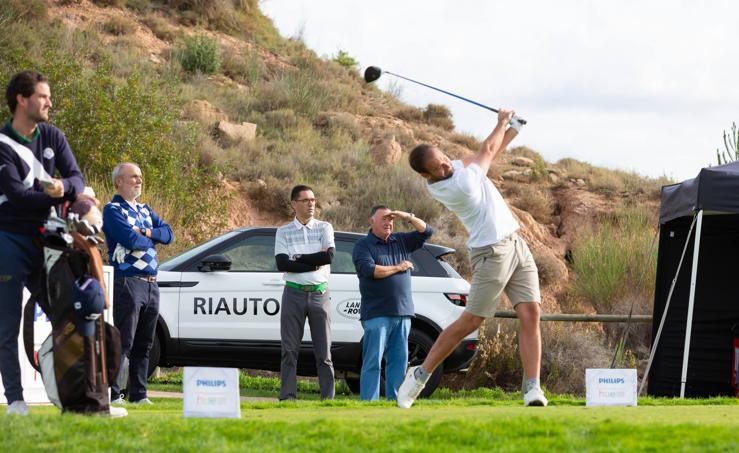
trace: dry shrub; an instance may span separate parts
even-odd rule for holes
[[[134,21],[124,16],[112,16],[108,21],[104,23],[102,27],[104,31],[110,34],[121,36],[130,34],[136,31],[138,25]]]
[[[589,176],[588,179],[589,186],[593,189],[604,193],[608,195],[613,195],[616,193],[623,192],[626,188],[622,174],[616,171],[603,169],[604,168],[593,167]]]
[[[223,155],[223,151],[213,139],[210,135],[203,135],[199,137],[197,145],[196,145],[199,152],[200,160],[201,165],[208,166],[219,163]]]
[[[455,143],[465,147],[473,151],[477,151],[480,147],[481,143],[479,139],[473,135],[468,133],[452,133],[448,139],[454,143]]]
[[[105,7],[109,6],[120,7],[124,6],[125,0],[92,0],[92,3],[101,6],[105,6]]]
[[[612,352],[603,345],[602,336],[596,325],[564,322],[543,322],[542,327],[542,363],[541,376],[542,384],[550,391],[554,393],[568,393],[578,395],[584,394],[584,380],[586,368],[601,368],[609,366]]]
[[[516,391],[520,390],[522,378],[522,369],[518,350],[517,337],[517,322],[513,320],[506,320],[492,319],[485,322],[479,331],[479,338],[478,351],[463,379],[451,385],[457,389],[471,389],[481,387],[499,387],[509,391]]]
[[[362,133],[361,129],[354,116],[348,113],[342,112],[329,113],[321,112],[314,117],[313,123],[313,127],[320,131],[325,136],[329,136],[343,133],[349,136],[352,140],[356,141],[361,137]]]
[[[395,116],[405,121],[410,122],[424,122],[424,111],[416,107],[408,106],[404,106],[396,111],[394,115]]]
[[[298,124],[298,117],[292,109],[281,109],[277,110],[269,111],[264,114],[265,122],[266,122],[265,126],[270,128],[282,130],[296,127]]]
[[[247,189],[248,198],[252,200],[254,207],[260,210],[270,212],[287,217],[292,214],[292,210],[290,206],[289,193],[290,188],[288,183],[276,179],[272,177],[268,177],[264,180],[264,184],[251,184]]]
[[[171,42],[177,37],[177,33],[174,27],[172,27],[166,19],[157,14],[149,14],[144,17],[142,21],[152,32],[156,37],[162,40]]]
[[[534,217],[539,223],[546,224],[551,223],[554,205],[553,199],[549,191],[536,186],[528,185],[519,185],[516,190],[518,194],[512,203],[515,207],[526,211]]]
[[[124,0],[125,6],[129,9],[136,12],[138,14],[144,15],[150,12],[152,7],[150,1],[151,0]]]
[[[555,322],[545,322],[541,324],[542,338],[542,355],[541,382],[546,389],[554,393],[584,394],[585,368],[605,367],[609,365],[612,352],[602,344],[602,335],[596,325]],[[480,338],[477,354],[466,374],[448,378],[444,384],[454,389],[471,389],[481,387],[499,387],[509,391],[520,391],[522,383],[523,373],[518,344],[518,322],[514,320],[492,319],[485,322],[479,332]]]
[[[538,269],[539,278],[543,286],[566,281],[567,277],[566,268],[563,268],[562,262],[556,258],[553,254],[531,250]]]
[[[593,167],[589,164],[578,160],[573,158],[566,158],[559,160],[556,164],[564,170],[568,177],[578,179],[587,179],[590,174]]]
[[[267,80],[268,72],[266,65],[256,52],[249,50],[245,50],[239,52],[231,48],[226,48],[223,53],[222,63],[221,67],[223,74],[236,81],[253,87],[263,80]]]
[[[543,161],[543,157],[537,152],[525,146],[518,146],[510,149],[509,153],[514,156],[518,156],[525,157],[531,159],[536,162],[538,160]]]
[[[427,123],[441,128],[450,131],[454,129],[454,125],[451,112],[448,107],[438,104],[429,104],[423,113],[424,118]]]

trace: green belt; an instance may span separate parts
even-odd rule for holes
[[[303,285],[289,281],[286,281],[286,286],[300,290],[306,292],[324,292],[327,288],[327,282],[325,282],[313,285]]]

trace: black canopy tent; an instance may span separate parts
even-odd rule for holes
[[[688,396],[699,397],[736,394],[731,382],[732,364],[734,352],[732,343],[739,321],[739,161],[724,165],[702,169],[696,178],[662,188],[660,215],[660,234],[653,318],[652,349],[640,391],[649,375],[648,393],[659,396]]]

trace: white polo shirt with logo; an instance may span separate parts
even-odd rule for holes
[[[284,254],[289,256],[310,254],[324,251],[329,248],[335,248],[333,227],[330,223],[312,218],[306,225],[301,224],[296,217],[292,222],[277,229],[275,241],[275,255]],[[298,273],[284,272],[283,279],[302,285],[313,285],[327,282],[330,275],[330,263],[319,267],[316,271]]]
[[[455,160],[451,162],[455,172],[449,179],[426,184],[431,195],[459,217],[469,234],[468,247],[473,248],[483,247],[494,244],[517,231],[520,227],[502,196],[478,164],[473,162],[466,167],[461,160]]]

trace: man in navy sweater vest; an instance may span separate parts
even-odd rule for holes
[[[143,180],[140,168],[134,163],[121,163],[114,168],[112,175],[117,194],[103,209],[103,225],[110,261],[114,268],[114,289],[113,310],[114,324],[121,332],[122,365],[126,358],[129,362],[129,376],[127,388],[128,402],[136,404],[151,404],[146,392],[149,355],[153,343],[159,311],[159,291],[156,281],[158,265],[155,243],[168,244],[174,239],[169,225],[162,221],[147,204],[136,202],[142,191]],[[121,372],[111,385],[111,403],[116,404],[124,403],[121,393]]]
[[[43,253],[39,243],[40,229],[48,217],[51,207],[76,198],[84,189],[83,177],[64,135],[56,127],[46,124],[52,104],[48,78],[35,71],[23,71],[13,76],[7,86],[6,99],[12,117],[0,131],[0,257],[0,357],[0,372],[8,405],[7,414],[28,415],[28,409],[23,397],[17,339],[20,327],[23,291],[24,286],[32,291],[39,284],[43,265]]]

